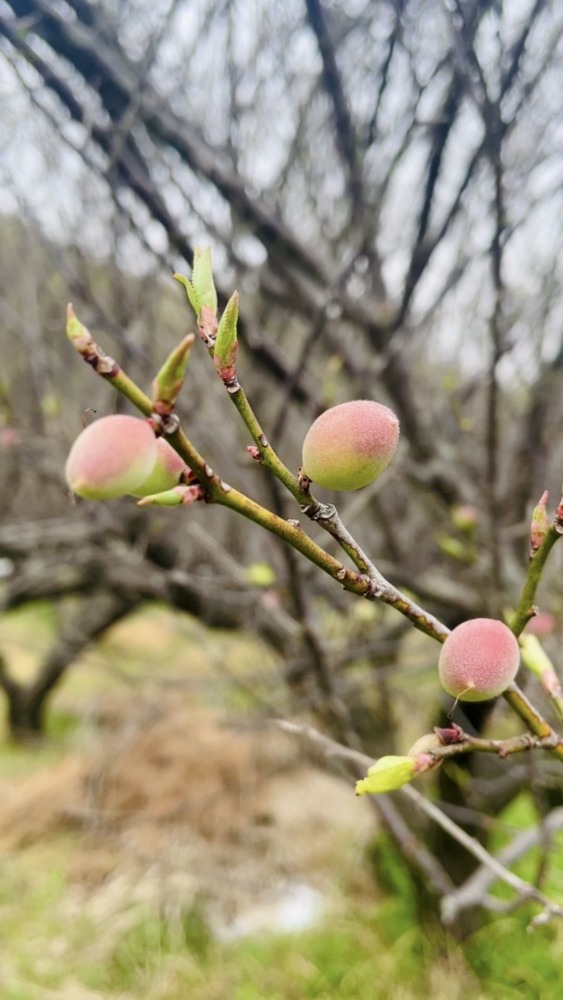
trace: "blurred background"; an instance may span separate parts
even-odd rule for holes
[[[64,458],[86,419],[130,408],[75,357],[63,334],[68,300],[104,348],[146,389],[166,355],[195,324],[173,272],[190,273],[194,244],[210,245],[221,304],[237,287],[241,300],[239,377],[283,462],[297,472],[305,430],[324,408],[347,399],[370,397],[391,406],[402,422],[399,455],[384,476],[357,494],[324,493],[383,574],[451,627],[472,616],[501,617],[516,605],[528,563],[530,512],[546,488],[556,505],[561,490],[563,195],[563,8],[546,0],[239,0],[0,0],[0,686],[2,694],[0,980],[6,1000],[279,998],[548,997],[560,995],[563,932],[556,924],[525,935],[532,911],[495,887],[446,932],[438,920],[440,897],[472,875],[476,862],[396,798],[355,801],[352,781],[305,744],[274,729],[273,717],[302,721],[371,756],[404,752],[452,709],[436,681],[437,646],[392,610],[347,595],[290,549],[223,509],[139,510],[132,500],[72,503],[64,482]],[[549,758],[514,756],[513,762],[464,758],[418,786],[494,852],[512,847],[517,870],[562,901],[561,776]],[[190,438],[220,476],[284,517],[300,517],[295,504],[247,453],[248,437],[199,343],[193,352],[178,412]],[[536,625],[556,663],[561,638],[561,553],[556,548],[542,584]],[[456,709],[454,718],[470,731],[504,737],[522,730],[503,702]],[[551,720],[548,700],[530,680],[527,691]],[[304,529],[335,554],[335,544],[308,522]]]

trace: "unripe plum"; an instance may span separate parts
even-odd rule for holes
[[[450,633],[442,647],[439,659],[439,676],[444,689],[455,698],[465,701],[477,702],[493,698],[505,691],[516,675],[520,659],[518,642],[508,627],[500,621],[486,618],[476,618],[460,624]]]
[[[157,443],[152,429],[147,421],[129,415],[110,415],[94,421],[83,430],[74,443],[68,457],[65,470],[67,482],[74,493],[86,499],[105,500],[130,494],[149,478],[157,460]]]
[[[130,492],[136,497],[146,497],[169,490],[179,484],[181,476],[185,468],[185,464],[181,457],[163,437],[156,439],[157,455],[155,464],[149,476],[142,484]]]
[[[312,481],[326,488],[337,490],[355,490],[367,485],[379,476],[389,465],[395,453],[399,437],[399,421],[395,414],[383,404],[368,400],[356,400],[337,405],[327,410],[317,418],[308,431],[303,444],[303,472]]]

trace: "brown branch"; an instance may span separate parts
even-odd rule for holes
[[[375,810],[389,832],[399,846],[403,855],[414,869],[419,871],[435,895],[439,897],[447,896],[452,890],[452,882],[439,861],[419,839],[408,825],[388,795],[369,796],[370,806]],[[275,720],[273,724],[284,731],[304,740],[308,746],[315,747],[326,760],[344,768],[356,778],[363,776],[373,761],[364,754],[344,746],[331,739],[309,725],[302,725],[283,720]],[[396,793],[400,798],[405,789],[401,789]]]
[[[453,923],[464,910],[482,906],[493,909],[500,900],[494,900],[493,905],[487,895],[490,888],[498,879],[497,873],[490,866],[482,865],[458,888],[446,896],[441,907],[445,923]],[[554,834],[563,829],[563,807],[554,810],[536,827],[522,831],[498,854],[497,859],[503,866],[507,867],[513,864],[532,849],[542,843],[546,836],[552,838]],[[521,902],[525,902],[527,897],[521,897]]]
[[[362,182],[362,174],[357,137],[341,74],[338,66],[335,49],[330,34],[321,0],[305,0],[308,20],[316,38],[322,62],[322,74],[324,86],[333,108],[336,144],[342,159],[348,169],[350,185],[350,199],[353,219],[358,225],[366,206],[366,200]]]
[[[401,790],[406,798],[427,816],[432,819],[447,833],[470,853],[484,866],[494,873],[494,877],[511,887],[522,901],[534,901],[542,905],[542,913],[563,918],[563,907],[552,903],[541,891],[512,872],[497,858],[490,854],[477,839],[469,835],[442,812],[440,808],[424,797],[412,786],[408,785]],[[442,910],[442,918],[446,924],[453,922],[453,917],[450,917],[446,895]]]
[[[36,676],[28,688],[28,697],[31,703],[41,703],[58,683],[63,674],[80,653],[111,626],[127,615],[132,609],[132,604],[111,593],[102,594],[98,596],[82,600],[80,608],[69,623],[63,628],[53,648],[42,663]]]
[[[337,694],[331,659],[319,629],[307,583],[304,578],[303,565],[291,548],[286,546],[284,552],[288,569],[290,590],[294,617],[301,624],[303,644],[308,655],[308,662],[316,681],[318,692],[312,699],[314,708],[320,718],[325,720],[325,724],[348,746],[358,748],[358,740],[350,721],[350,715],[347,705]],[[296,677],[295,669],[288,677]]]
[[[522,61],[530,34],[536,22],[539,15],[546,6],[545,0],[535,0],[535,4],[524,20],[523,26],[519,36],[513,44],[509,54],[509,59],[508,66],[503,76],[501,86],[501,97],[504,97],[510,90],[519,73]],[[544,67],[548,62],[544,61]]]
[[[386,92],[389,80],[391,66],[396,49],[402,33],[400,14],[398,8],[395,8],[395,19],[392,31],[388,39],[387,50],[381,69],[381,77],[375,101],[374,108],[367,130],[366,145],[369,147],[377,140],[380,110],[384,96]]]
[[[516,892],[517,896],[523,901],[532,900],[542,905],[542,914],[535,921],[552,916],[563,917],[563,907],[556,905],[538,889],[510,871],[502,861],[490,854],[480,842],[468,834],[436,805],[422,795],[412,785],[406,785],[393,794],[397,795],[413,805],[439,826],[493,874],[493,880],[501,880]],[[365,755],[340,745],[309,726],[282,721],[275,723],[286,732],[293,733],[316,747],[329,759],[340,760],[354,768],[360,768],[362,775],[372,763]],[[444,922],[451,924],[455,917],[455,909],[450,910],[448,900],[455,896],[450,889],[444,892],[446,876],[439,881],[440,893],[443,897],[442,912]],[[436,859],[432,858],[432,877],[436,876]],[[419,858],[418,867],[426,873],[426,865],[422,865]],[[377,802],[378,796],[370,796],[371,800]],[[402,843],[402,847],[407,847],[407,843]]]
[[[117,41],[97,43],[97,36],[91,28],[66,21],[47,0],[8,0],[12,9],[23,15],[38,8],[43,14],[32,29],[47,40],[57,54],[70,62],[88,85],[98,87],[114,126],[118,127],[127,106],[137,101],[140,122],[154,142],[174,149],[194,172],[215,186],[228,201],[236,215],[245,223],[250,223],[286,282],[300,281],[299,311],[307,316],[318,307],[316,288],[331,289],[334,276],[332,269],[286,228],[274,210],[262,199],[251,197],[243,179],[234,175],[222,157],[173,114],[148,86],[140,97],[135,80],[135,64],[123,57]],[[404,358],[394,355],[383,371],[383,378],[394,401],[406,435],[411,441],[415,458],[427,462],[435,453],[435,438],[423,408],[417,404],[410,370]],[[171,243],[189,260],[191,248],[160,197],[139,149],[131,138],[121,149],[117,173],[109,179],[117,185],[124,183],[146,204],[150,212],[165,228]],[[92,139],[111,158],[113,152],[112,129],[91,124],[69,84],[40,58],[17,30],[17,24],[4,17],[0,22],[0,29],[36,68],[75,118],[87,127]],[[345,317],[360,325],[376,350],[383,348],[390,329],[389,305],[370,298],[360,302],[343,293],[338,298]],[[461,499],[457,476],[441,473],[433,484],[448,502]],[[272,348],[264,352],[265,358],[281,372],[281,355]]]
[[[479,738],[463,732],[457,725],[454,730],[457,730],[454,741],[428,752],[436,762],[441,762],[446,759],[468,753],[479,752],[495,754],[503,759],[511,755],[536,749],[545,750],[563,749],[563,737],[553,730],[544,736],[539,736],[529,733],[525,733],[518,736],[500,740]],[[439,736],[444,730],[436,730]]]
[[[5,693],[9,699],[14,698],[18,694],[21,689],[21,685],[9,674],[6,662],[2,654],[0,652],[0,687]]]

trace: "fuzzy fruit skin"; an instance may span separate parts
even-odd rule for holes
[[[84,429],[73,444],[66,463],[65,473],[68,484],[74,493],[86,499],[101,500],[111,499],[133,493],[150,475],[157,459],[157,444],[153,431],[147,421],[129,415],[110,415],[94,421]]]
[[[399,422],[395,414],[383,404],[368,400],[356,400],[334,406],[320,415],[310,428],[303,443],[303,473],[315,483],[326,488],[336,490],[355,490],[367,485],[379,476],[392,461],[399,440]]]
[[[478,618],[465,622],[458,626],[450,633],[442,647],[439,659],[439,676],[444,689],[455,698],[465,701],[477,702],[493,698],[503,693],[516,676],[520,659],[518,642],[508,627],[499,620]]]
[[[179,484],[181,475],[186,467],[184,462],[180,456],[163,437],[156,439],[157,455],[155,464],[149,476],[142,484],[132,491],[132,495],[136,497],[144,497],[167,491]]]

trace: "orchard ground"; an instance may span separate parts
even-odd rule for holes
[[[509,912],[475,934],[461,947],[432,922],[421,925],[410,880],[398,857],[375,826],[369,803],[354,798],[352,786],[318,768],[295,742],[256,720],[256,700],[275,698],[275,665],[271,653],[245,635],[207,630],[193,620],[154,606],[112,630],[104,642],[70,671],[50,707],[48,740],[36,746],[18,747],[1,742],[0,988],[3,1000],[282,1000],[364,1000],[456,997],[553,1000],[563,994],[563,927],[557,924],[526,933],[531,911]],[[30,675],[55,628],[52,606],[42,604],[3,617],[0,636],[10,666],[18,676]],[[502,818],[497,840],[530,820],[532,804],[521,797]],[[553,854],[548,886],[553,899],[563,899],[563,838]],[[523,861],[520,872],[531,879],[541,859],[538,854]]]

